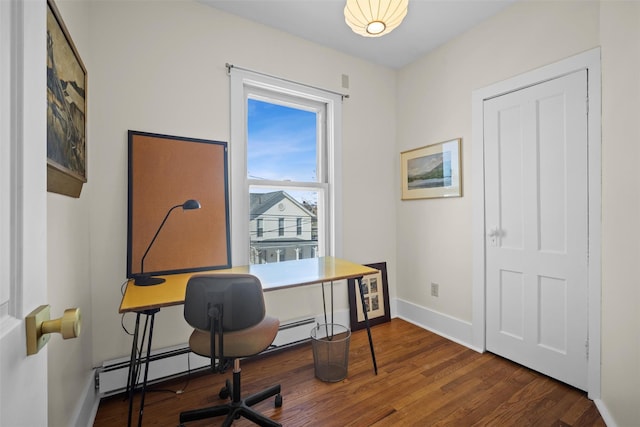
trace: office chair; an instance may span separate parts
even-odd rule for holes
[[[222,426],[230,426],[234,420],[242,416],[261,426],[280,426],[280,424],[255,411],[251,406],[275,395],[275,407],[280,407],[282,403],[281,389],[279,384],[242,399],[241,394],[241,378],[240,359],[259,354],[271,345],[278,331],[279,320],[266,315],[262,286],[258,278],[248,274],[211,274],[192,276],[187,284],[184,307],[184,318],[194,329],[189,341],[189,346],[193,352],[211,359],[211,369],[215,372],[222,373],[232,362],[233,366],[233,384],[228,380],[219,393],[220,398],[225,399],[231,396],[231,401],[217,406],[187,411],[180,414],[180,425],[186,422],[219,416],[227,415]]]

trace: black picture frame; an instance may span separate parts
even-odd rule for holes
[[[390,321],[390,308],[388,286],[387,269],[386,262],[379,262],[365,265],[378,270],[378,273],[365,276],[361,278],[363,285],[365,302],[370,326],[373,326]],[[350,327],[352,331],[366,328],[366,324],[358,287],[358,283],[356,279],[348,279],[348,290],[350,313]]]
[[[128,130],[128,206],[127,277],[131,278],[138,274],[162,275],[231,268],[228,168],[228,151],[227,142],[158,134]],[[197,200],[201,205],[201,209],[185,211],[178,209],[170,215],[144,261],[144,273],[140,262],[169,209],[191,199]]]

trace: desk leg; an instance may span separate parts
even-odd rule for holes
[[[146,358],[145,371],[142,388],[141,395],[141,399],[139,412],[138,427],[142,426],[142,421],[144,406],[145,395],[148,376],[148,371],[150,359],[150,355],[152,342],[152,337],[154,325],[155,315],[160,309],[156,309],[154,310],[150,310],[146,312],[151,318],[148,340],[147,347],[147,354]]]
[[[129,399],[128,418],[128,427],[130,427],[131,423],[133,404],[133,398],[135,387],[135,383],[137,375],[137,368],[138,366],[136,354],[138,338],[140,319],[141,314],[139,311],[136,315],[136,319],[133,339],[130,360],[128,377],[127,388],[127,394]]]
[[[334,282],[332,281],[331,280],[330,285],[331,313],[331,320],[330,324],[334,324],[334,297],[333,286]],[[326,299],[325,296],[324,282],[321,282],[322,293],[323,301],[323,305],[324,317],[325,325],[328,325],[329,323],[327,319]]]
[[[326,300],[325,295],[324,282],[321,283],[322,295],[323,308],[324,316],[324,322],[326,326],[328,323],[327,319]]]
[[[354,279],[357,281],[360,293],[360,297],[363,310],[368,337],[370,348],[371,355],[375,374],[377,375],[378,371],[377,366],[372,338],[367,310],[366,309],[362,277]]]
[[[133,401],[138,374],[141,367],[141,354],[137,355],[138,342],[139,338],[140,320],[141,315],[146,315],[148,321],[150,317],[149,337],[147,339],[147,355],[145,365],[145,372],[143,381],[139,415],[138,426],[142,425],[142,418],[148,373],[152,340],[153,327],[156,313],[159,312],[159,309],[152,309],[139,312],[136,312],[136,320],[131,352],[127,388],[127,394],[129,399],[128,416],[128,421],[127,426],[131,427],[132,423]],[[140,353],[142,353],[142,347],[144,344],[145,334],[143,334],[140,344],[141,348]],[[147,323],[145,322],[144,330],[146,331]]]
[[[334,334],[334,294],[333,292],[334,288],[334,284],[333,279],[330,283],[330,288],[331,308],[331,338],[333,338]],[[326,307],[325,309],[325,314],[326,312]],[[325,316],[326,318],[326,313]]]

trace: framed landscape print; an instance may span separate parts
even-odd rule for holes
[[[460,147],[462,139],[451,140],[407,151],[401,153],[401,166],[402,200],[445,197],[458,197],[462,195],[461,188]]]
[[[47,191],[79,198],[83,183],[87,182],[86,147],[86,106],[87,72],[56,6],[53,0],[48,0],[47,19]]]
[[[363,276],[362,282],[365,305],[364,310],[358,288],[358,282],[354,279],[348,279],[348,290],[350,310],[350,327],[352,331],[362,329],[366,327],[364,312],[366,310],[369,320],[371,326],[390,321],[390,311],[386,262],[369,264],[365,265],[379,271],[374,274]]]

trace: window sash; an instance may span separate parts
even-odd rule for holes
[[[342,159],[341,155],[342,111],[342,97],[334,93],[242,69],[231,67],[229,72],[231,80],[231,132],[229,157],[231,165],[231,212],[232,264],[237,265],[248,264],[250,259],[249,218],[249,192],[251,187],[269,186],[273,188],[299,190],[310,186],[323,195],[318,198],[318,212],[324,212],[324,223],[317,226],[325,231],[322,237],[318,236],[320,253],[340,257],[342,252],[342,208],[339,202],[342,198]],[[265,91],[277,93],[278,99],[301,99],[324,105],[324,126],[318,126],[326,140],[326,148],[319,153],[321,163],[317,178],[323,182],[312,183],[306,182],[286,182],[286,187],[279,181],[250,180],[247,176],[247,146],[246,109],[248,96],[264,96]]]
[[[252,99],[261,101],[267,103],[279,105],[315,113],[316,117],[316,151],[317,155],[316,164],[316,181],[290,181],[268,180],[274,183],[280,182],[293,183],[304,186],[311,182],[327,183],[329,179],[328,169],[327,136],[327,107],[325,103],[321,103],[316,101],[272,90],[266,90],[261,87],[245,87],[245,99]],[[253,180],[247,177],[250,182],[254,181],[265,182],[265,180]]]

